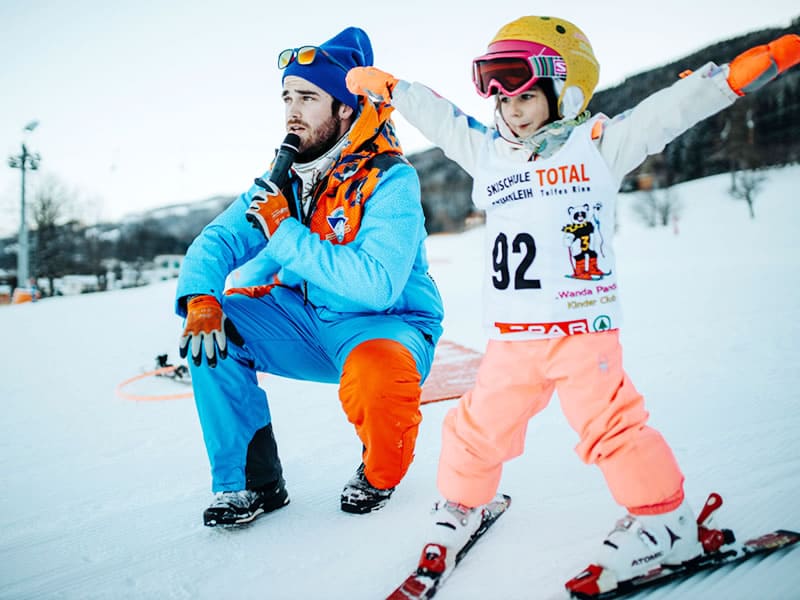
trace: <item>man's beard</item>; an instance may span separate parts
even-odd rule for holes
[[[336,143],[340,137],[339,132],[340,130],[341,120],[337,115],[334,115],[313,132],[305,146],[296,158],[296,162],[301,164],[311,162],[328,152]]]

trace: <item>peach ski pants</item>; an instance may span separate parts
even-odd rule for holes
[[[476,384],[445,417],[437,485],[445,498],[470,506],[486,503],[497,493],[503,463],[522,454],[528,421],[546,407],[555,391],[558,395],[565,418],[580,437],[575,451],[583,462],[599,466],[615,500],[634,514],[658,514],[677,508],[683,500],[683,477],[671,450],[660,433],[647,425],[648,416],[643,399],[623,370],[622,352],[617,330],[577,335],[553,339],[522,341],[490,341],[478,372]]]

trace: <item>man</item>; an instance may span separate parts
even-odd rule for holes
[[[365,32],[352,26],[319,46],[306,46],[281,52],[286,130],[300,137],[299,153],[287,183],[280,190],[268,180],[269,172],[204,229],[188,249],[178,281],[175,310],[186,319],[180,355],[192,354],[190,367],[198,412],[211,467],[214,502],[203,514],[207,526],[241,524],[289,503],[265,392],[257,385],[257,370],[300,380],[339,383],[339,399],[363,446],[362,463],[341,494],[341,510],[363,514],[383,507],[411,464],[420,419],[420,386],[429,372],[443,317],[441,298],[427,271],[424,220],[416,171],[406,162],[389,118],[393,108],[381,102],[362,101],[346,89],[345,78],[350,67],[372,65],[372,46]],[[223,292],[229,274],[238,286]]]

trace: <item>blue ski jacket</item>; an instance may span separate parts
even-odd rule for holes
[[[369,102],[350,131],[350,139],[332,169],[333,173],[353,156],[371,159],[360,163],[362,169],[339,168],[337,185],[339,206],[327,198],[324,184],[316,189],[312,212],[301,221],[292,217],[283,221],[267,242],[262,233],[245,220],[245,212],[259,188],[254,185],[240,196],[202,231],[189,247],[178,279],[175,309],[180,316],[186,316],[185,297],[194,294],[211,294],[220,300],[227,286],[241,287],[278,283],[301,291],[323,320],[333,320],[374,313],[395,314],[419,329],[435,343],[441,335],[442,302],[435,284],[429,274],[424,242],[427,236],[421,203],[419,181],[415,170],[401,157],[387,109],[383,107],[370,109]],[[354,223],[354,235],[348,235],[343,242],[331,234],[356,204],[358,209]],[[396,157],[383,168],[374,167],[370,150],[387,149]],[[299,215],[300,181],[293,178],[289,202],[294,202]],[[359,178],[367,169],[374,178],[367,194]],[[376,129],[382,143],[375,143]]]

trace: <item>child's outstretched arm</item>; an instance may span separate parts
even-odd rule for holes
[[[642,163],[647,156],[661,152],[666,144],[699,122],[731,105],[738,97],[756,90],[785,70],[800,62],[800,36],[789,34],[766,45],[755,47],[739,55],[728,65],[720,67],[710,63],[677,81],[671,86],[652,94],[635,107],[617,116],[606,124],[599,146],[601,153],[619,180]]]
[[[474,174],[478,154],[487,137],[493,137],[493,131],[467,115],[450,102],[423,85],[399,80],[390,74],[374,67],[356,67],[349,71],[346,81],[349,90],[353,93],[373,99],[391,100],[392,105],[415,127],[434,144],[440,147],[449,158],[457,163],[470,175]]]

